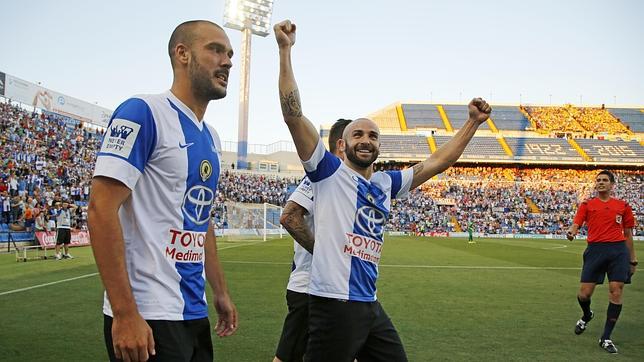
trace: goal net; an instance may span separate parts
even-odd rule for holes
[[[269,238],[282,238],[284,232],[279,220],[282,212],[282,207],[266,203],[260,204],[256,204],[233,202],[226,202],[221,211],[220,230],[219,234],[223,234],[229,240],[235,240],[239,241],[246,240],[261,240],[265,241]]]

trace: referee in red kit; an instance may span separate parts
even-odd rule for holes
[[[610,336],[622,309],[622,298],[624,283],[629,284],[638,264],[633,244],[633,237],[632,228],[636,225],[631,208],[627,202],[610,196],[615,183],[615,177],[610,171],[604,170],[597,175],[595,186],[597,196],[583,202],[579,207],[572,225],[567,233],[567,238],[572,241],[582,225],[586,223],[588,230],[587,247],[583,255],[580,289],[577,298],[583,312],[582,318],[576,323],[575,334],[579,335],[584,332],[593,316],[590,306],[591,302],[591,297],[597,284],[602,284],[607,273],[609,284],[609,302],[604,330],[598,345],[610,353],[617,353],[617,349],[611,340]]]

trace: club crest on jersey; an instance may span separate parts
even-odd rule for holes
[[[200,166],[200,175],[203,182],[205,182],[212,175],[213,169],[212,164],[207,160],[202,160]]]
[[[616,215],[616,222],[617,224],[621,224],[622,222],[622,215]]]

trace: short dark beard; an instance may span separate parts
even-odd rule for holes
[[[227,93],[226,88],[222,87],[221,88],[213,86],[212,81],[212,76],[207,73],[193,57],[189,64],[189,75],[192,86],[192,91],[196,98],[208,101],[224,98]]]
[[[371,160],[369,160],[365,161],[357,157],[357,155],[355,151],[355,147],[351,148],[347,148],[345,152],[346,157],[354,164],[359,167],[365,169],[371,166],[375,161],[379,155],[379,150],[375,149],[373,150],[374,154]]]

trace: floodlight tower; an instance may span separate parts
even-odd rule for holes
[[[247,169],[248,139],[248,119],[249,97],[250,73],[251,43],[251,38],[253,34],[264,37],[266,37],[269,33],[273,4],[273,0],[226,0],[224,14],[224,27],[242,31],[241,64],[240,76],[241,74],[239,105],[238,139],[237,154],[237,169]]]

